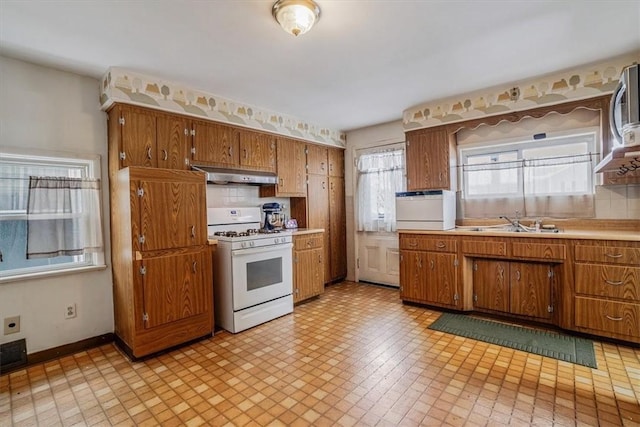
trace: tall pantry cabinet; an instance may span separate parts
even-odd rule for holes
[[[340,149],[328,148],[324,146],[307,144],[307,198],[291,198],[291,215],[298,219],[300,226],[310,228],[323,228],[325,232],[324,250],[325,256],[324,269],[325,267],[324,282],[328,283],[345,277],[347,272],[346,259],[346,227],[344,181],[344,151]]]
[[[213,325],[212,266],[211,250],[207,243],[206,210],[206,185],[204,173],[181,170],[188,162],[188,142],[182,117],[150,113],[134,107],[116,105],[109,112],[109,163],[114,310],[116,340],[130,357],[139,358],[211,334]]]

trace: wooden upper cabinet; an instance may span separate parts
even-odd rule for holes
[[[312,145],[310,144],[306,146],[307,152],[307,174],[328,175],[328,151],[327,147],[322,146],[318,145]]]
[[[109,119],[118,121],[120,129],[120,140],[118,146],[118,150],[119,164],[120,168],[132,166],[140,166],[157,167],[156,148],[156,114],[146,110],[129,106],[119,106],[114,109],[114,115]]]
[[[170,115],[158,115],[156,119],[156,141],[157,145],[156,154],[158,167],[173,169],[181,169],[185,170],[189,168],[189,152],[191,139],[190,134],[189,124],[186,118],[180,116]]]
[[[406,134],[406,159],[407,187],[408,191],[440,189],[450,189],[450,165],[449,140],[446,128],[435,128],[433,129],[426,129],[410,132]]]
[[[277,165],[278,182],[276,186],[276,196],[301,197],[306,197],[306,163],[305,144],[301,142],[284,138],[277,138]]]
[[[192,164],[203,164],[222,167],[234,168],[239,166],[239,140],[237,131],[232,127],[216,123],[206,122],[194,121],[192,125],[192,143],[193,147],[192,156]]]
[[[276,149],[275,136],[268,134],[245,130],[238,130],[239,136],[239,141],[240,153],[239,162],[240,166],[250,169],[272,172],[276,173]]]
[[[344,149],[328,149],[328,163],[329,165],[328,172],[329,176],[344,177]]]

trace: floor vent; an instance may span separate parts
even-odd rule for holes
[[[26,339],[22,339],[7,343],[5,343],[0,345],[0,374],[5,372],[27,364]]]

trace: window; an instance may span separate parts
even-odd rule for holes
[[[38,276],[105,265],[102,241],[102,221],[100,209],[101,192],[99,188],[100,167],[99,156],[93,158],[59,154],[43,155],[32,155],[4,149],[0,153],[0,282],[18,278]],[[77,188],[87,181],[92,185],[89,193],[74,187],[71,196],[64,192],[64,197],[72,201],[74,205],[71,209],[64,207],[62,202],[53,202],[48,184],[72,182]],[[65,244],[70,245],[69,241],[74,240],[75,247],[71,250],[65,247],[51,251],[42,251],[42,245],[50,246],[59,238],[65,239],[64,232],[73,235],[71,240],[67,235]],[[84,229],[88,229],[92,238],[83,238],[78,248],[78,236],[82,235]],[[35,191],[45,196],[40,201],[36,200]],[[64,226],[63,233],[55,226]],[[93,208],[87,208],[89,202]]]
[[[362,153],[357,158],[358,231],[385,231],[390,232],[396,230],[395,200],[395,193],[405,191],[405,164],[404,147],[395,146]]]
[[[484,143],[460,148],[460,157],[462,162],[463,208],[466,217],[492,217],[511,214],[517,211],[526,216],[552,216],[561,217],[572,216],[587,217],[594,216],[594,177],[593,168],[596,161],[595,153],[597,145],[597,129],[583,129],[570,134],[540,139],[530,139],[497,143]]]

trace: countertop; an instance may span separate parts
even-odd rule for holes
[[[292,233],[295,237],[295,235],[300,235],[318,233],[322,233],[326,230],[322,228],[299,228],[295,229],[292,229]]]
[[[489,228],[479,231],[474,231],[473,228],[483,228],[481,227],[464,227],[445,231],[439,230],[397,230],[401,234],[423,234],[474,236],[502,237],[565,239],[614,240],[640,242],[640,232],[635,231],[601,230],[561,229],[558,233],[550,232],[514,232],[498,230],[492,230]]]

